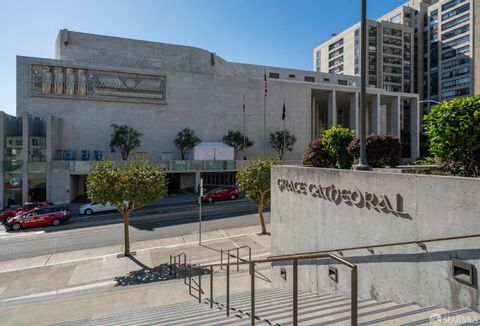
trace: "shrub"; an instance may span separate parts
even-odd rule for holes
[[[308,166],[315,167],[334,168],[336,163],[335,159],[330,156],[326,151],[322,142],[319,138],[311,142],[307,147],[304,154],[303,159],[303,165]]]
[[[384,167],[394,167],[400,164],[401,162],[402,147],[397,137],[393,136],[372,134],[366,137],[366,151],[367,161],[370,166],[375,168]],[[360,154],[360,138],[355,138],[348,147],[349,153],[358,161]]]
[[[342,169],[350,169],[353,163],[353,156],[348,152],[347,148],[353,139],[353,133],[350,129],[341,127],[333,127],[330,129],[326,130],[322,136],[322,142],[326,151],[330,156],[334,158],[336,162],[335,167]]]
[[[429,145],[431,153],[442,160],[445,164],[446,168],[456,175],[471,176],[476,177],[480,176],[480,96],[459,98],[434,106],[429,113],[425,117],[425,123],[426,133],[429,138]]]

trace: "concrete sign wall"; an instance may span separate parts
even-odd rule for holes
[[[272,170],[272,202],[271,209],[272,231],[272,255],[347,248],[473,234],[480,234],[480,179],[339,170],[285,166],[277,166]],[[468,239],[427,243],[425,247],[417,244],[374,249],[346,250],[336,254],[342,254],[350,261],[359,265],[359,296],[365,298],[388,299],[400,302],[414,301],[424,305],[435,304],[448,308],[469,307],[479,310],[480,299],[476,277],[477,270],[480,265],[480,237]],[[349,270],[326,260],[306,262],[302,264],[299,273],[300,288],[325,293],[350,294]],[[453,277],[452,258],[473,264],[474,284],[458,281]],[[274,286],[289,287],[291,280],[288,266],[276,266],[272,277]],[[338,268],[338,284],[328,276],[328,265]],[[287,280],[280,278],[280,268],[287,269]],[[457,273],[464,273],[462,268]]]

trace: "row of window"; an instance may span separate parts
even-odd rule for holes
[[[460,68],[442,73],[442,80],[455,77],[456,77],[471,73],[470,72],[470,66],[467,66]]]
[[[454,49],[447,52],[442,53],[442,60],[448,59],[467,52],[469,51],[469,47],[468,45],[458,49]]]
[[[402,77],[400,76],[393,76],[387,75],[383,77],[385,82],[402,83]]]
[[[329,67],[331,67],[335,66],[340,63],[343,63],[344,57],[343,59],[343,55],[335,59],[330,61],[329,63]]]
[[[384,44],[393,45],[401,46],[402,44],[402,40],[397,38],[385,37],[384,36],[383,42]]]
[[[442,44],[442,50],[456,46],[470,41],[470,35],[466,35],[448,42]]]
[[[402,31],[397,29],[389,28],[384,27],[383,30],[383,34],[387,35],[396,36],[402,36]]]
[[[329,73],[334,73],[332,74],[339,73],[343,72],[343,68],[344,68],[343,64],[341,65],[340,65],[334,68],[329,70]]]
[[[449,88],[461,86],[468,84],[470,84],[471,79],[469,78],[471,77],[465,77],[463,78],[454,80],[443,82],[442,83],[442,88],[447,89],[445,88]]]
[[[337,56],[338,55],[343,54],[344,50],[343,46],[342,48],[336,50],[330,53],[329,54],[329,59],[331,59]]]
[[[468,24],[455,29],[443,34],[442,35],[442,41],[446,40],[455,36],[466,32],[470,30],[470,25]]]
[[[330,51],[342,45],[343,45],[343,39],[340,39],[329,46],[329,51]]]
[[[452,0],[442,5],[442,11],[448,10],[450,8],[456,6],[456,5],[461,3],[467,0]]]
[[[470,89],[468,88],[463,88],[459,89],[450,91],[442,92],[442,98],[447,99],[463,96],[469,95],[470,91]]]
[[[470,58],[468,57],[463,57],[458,59],[444,62],[442,64],[442,69],[448,69],[452,67],[459,66],[470,62]]]
[[[470,9],[470,5],[469,3],[464,5],[450,11],[442,15],[442,20],[446,20],[450,18],[460,14],[469,10]]]
[[[400,74],[402,73],[402,68],[400,67],[396,67],[383,65],[383,70],[385,73]]]
[[[449,22],[442,24],[441,29],[443,30],[441,31],[448,29],[464,22],[469,20],[470,16],[470,14],[468,13],[464,15],[449,21]]]
[[[401,56],[402,54],[402,49],[398,48],[394,48],[385,46],[383,48],[383,53],[386,54],[393,55],[397,55]]]
[[[400,58],[384,56],[383,59],[384,63],[391,64],[396,64],[401,65],[402,63],[402,58]]]
[[[280,74],[276,72],[269,72],[269,78],[274,79],[278,79],[280,78]],[[315,77],[311,76],[304,76],[304,81],[309,82],[315,82]],[[288,77],[290,79],[295,79],[296,77],[296,75],[294,74],[289,74]]]

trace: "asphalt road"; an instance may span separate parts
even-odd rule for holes
[[[0,261],[85,249],[122,244],[123,240],[123,225],[121,215],[116,212],[106,213],[89,216],[81,216],[75,213],[67,224],[56,227],[52,226],[27,229],[16,232],[5,232],[2,225],[0,228]],[[132,242],[165,238],[198,232],[198,204],[194,201],[185,198],[147,207],[130,215],[130,238]],[[258,212],[256,206],[249,200],[241,198],[234,201],[207,203],[202,205],[202,228],[204,232],[220,229],[255,225],[259,223],[257,216],[241,216]]]

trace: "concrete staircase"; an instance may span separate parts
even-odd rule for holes
[[[230,317],[225,317],[225,297],[216,297],[214,302],[213,309],[210,309],[210,303],[207,298],[200,304],[194,299],[190,302],[152,308],[102,317],[91,318],[59,324],[72,326],[79,325],[184,325],[198,326],[203,325],[250,325],[250,292],[243,292],[231,295],[230,300]],[[461,309],[453,312],[433,306],[421,307],[413,303],[398,304],[390,301],[376,301],[372,299],[359,300],[359,325],[480,325],[480,314],[468,309]],[[301,292],[299,296],[299,325],[350,325],[350,298],[328,295],[323,295]],[[256,325],[292,325],[292,291],[277,289],[258,289],[256,293]],[[443,320],[431,322],[432,315]]]

